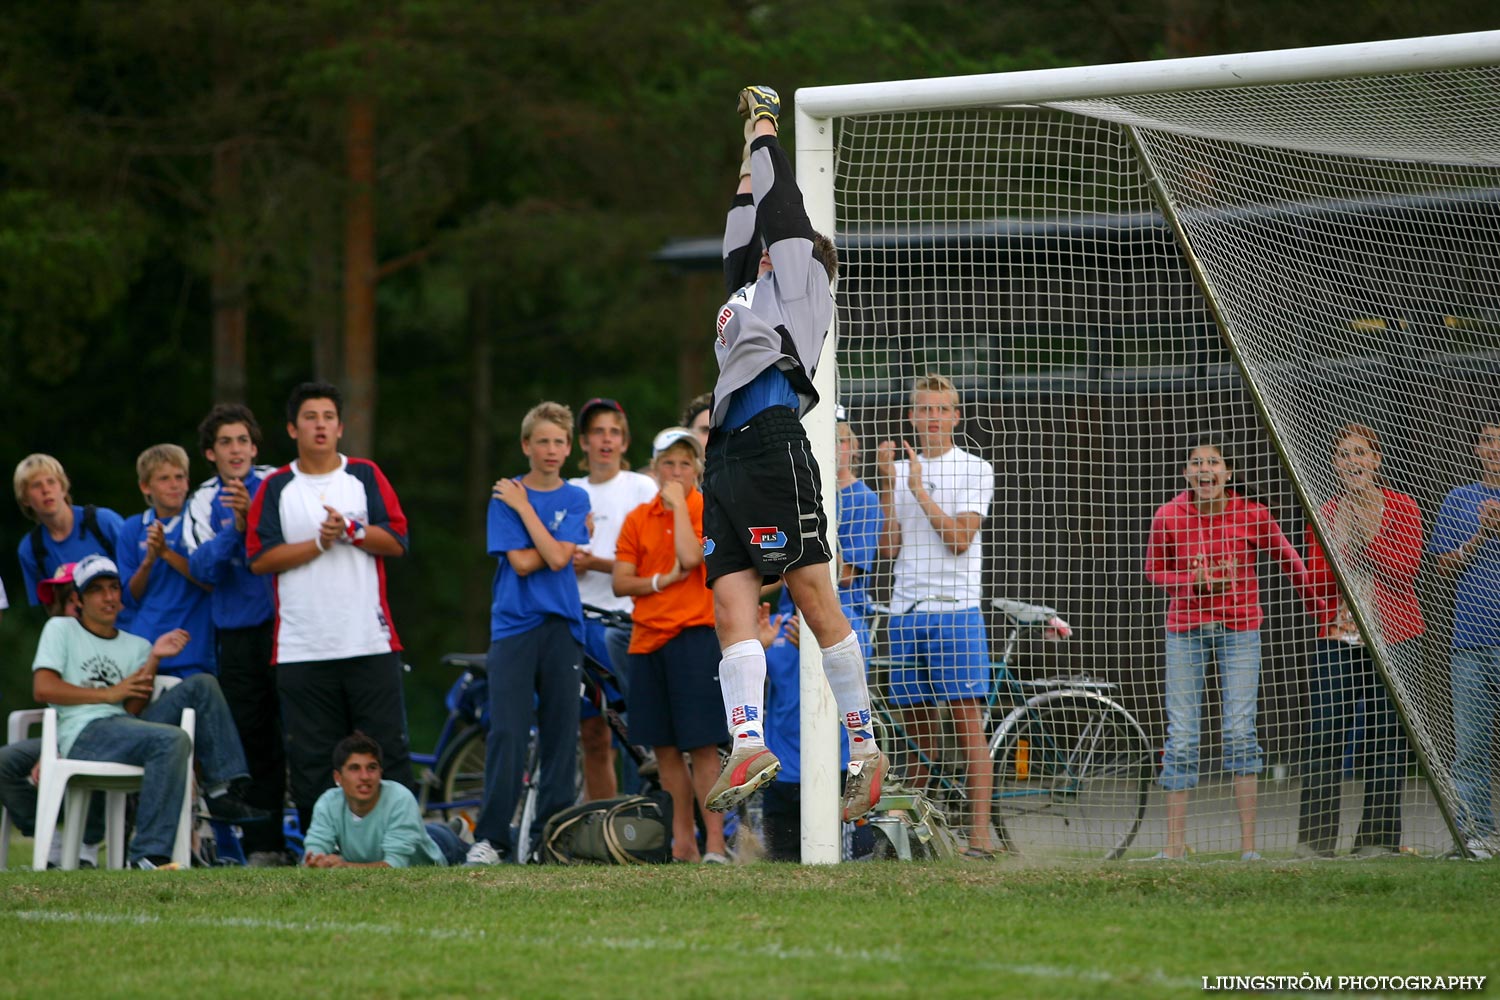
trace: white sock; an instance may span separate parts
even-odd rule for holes
[[[852,630],[843,640],[822,650],[824,670],[849,739],[851,756],[859,757],[875,753],[877,748],[870,716],[870,705],[863,654],[855,634]]]
[[[764,745],[763,701],[767,669],[764,649],[758,641],[746,640],[731,645],[723,651],[719,672],[721,691],[734,748]]]

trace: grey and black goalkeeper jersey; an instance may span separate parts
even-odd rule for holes
[[[799,417],[818,403],[812,379],[835,308],[830,276],[813,254],[813,232],[788,158],[774,136],[762,136],[751,143],[752,194],[737,194],[726,220],[723,253],[728,300],[717,313],[715,351],[721,371],[714,390],[711,423],[721,425],[732,394],[773,365],[784,371],[799,399]],[[774,270],[757,279],[762,239],[769,250]]]

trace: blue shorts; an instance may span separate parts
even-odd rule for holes
[[[729,738],[718,677],[721,654],[713,627],[696,626],[685,629],[654,652],[629,654],[631,695],[629,733],[631,744],[655,747],[672,746],[685,751],[725,743]]]
[[[981,611],[975,608],[956,611],[930,612],[917,611],[890,616],[888,629],[890,658],[900,664],[891,668],[888,683],[888,701],[895,706],[985,699],[991,690],[992,666],[985,625]]]

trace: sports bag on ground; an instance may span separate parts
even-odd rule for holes
[[[664,792],[659,797],[635,795],[586,802],[555,814],[546,825],[542,839],[542,854],[544,862],[566,864],[641,864],[670,862],[672,821],[670,799]]]

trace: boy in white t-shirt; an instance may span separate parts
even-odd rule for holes
[[[408,546],[408,523],[394,488],[374,461],[340,454],[342,395],[331,383],[309,382],[294,387],[287,404],[287,434],[296,443],[297,459],[265,476],[247,515],[246,556],[254,575],[275,574],[276,614],[274,640],[276,679],[287,746],[291,795],[305,832],[316,800],[333,783],[327,762],[334,746],[354,727],[381,743],[388,778],[415,789],[403,696],[401,647],[386,594],[386,560],[404,556]]]
[[[630,442],[629,423],[622,405],[613,399],[596,397],[583,404],[577,420],[578,436],[587,475],[567,480],[588,492],[591,507],[589,544],[577,548],[573,559],[583,605],[630,614],[633,606],[632,598],[615,596],[611,581],[617,539],[627,513],[656,497],[657,485],[650,477],[629,470],[625,454]],[[599,709],[586,699],[581,701],[580,728],[585,789],[589,800],[613,797],[618,794],[611,729]],[[626,629],[608,628],[596,619],[585,618],[585,649],[590,657],[613,672],[623,694],[626,682],[626,654],[631,633]]]
[[[926,375],[915,381],[908,418],[918,438],[918,449],[903,441],[906,458],[897,462],[895,442],[881,442],[877,454],[883,522],[880,553],[894,560],[889,636],[891,657],[917,666],[890,671],[890,702],[905,709],[915,736],[929,756],[936,751],[939,701],[949,708],[957,741],[970,766],[967,781],[969,851],[975,856],[992,854],[997,846],[989,821],[992,779],[984,728],[986,699],[991,685],[990,653],[981,609],[983,564],[979,530],[994,497],[994,466],[955,446],[955,432],[961,417],[960,401],[954,384],[942,375]],[[920,786],[926,774],[914,776]]]

